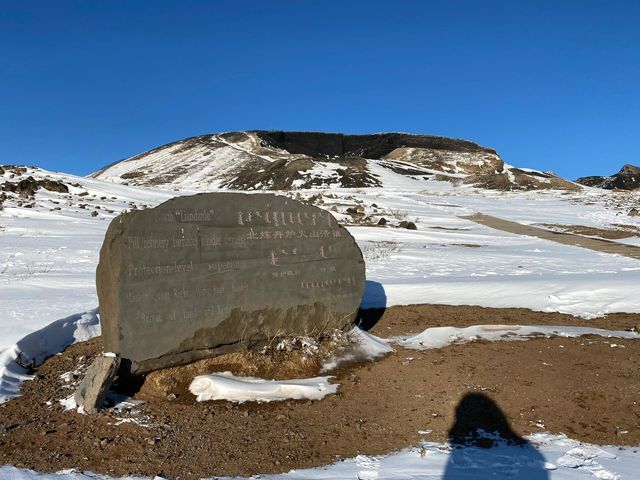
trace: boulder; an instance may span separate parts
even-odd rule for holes
[[[350,233],[327,211],[289,198],[271,194],[208,193],[171,199],[155,208],[128,212],[114,219],[109,226],[101,251],[96,280],[100,306],[104,349],[118,353],[131,373],[140,373],[190,362],[230,351],[262,345],[279,336],[314,336],[327,330],[347,328],[355,319],[364,290],[365,268],[361,252]]]
[[[30,197],[34,195],[38,188],[38,184],[36,180],[31,176],[30,176],[25,179],[18,182],[16,188],[16,192],[22,197]]]
[[[410,221],[401,221],[398,226],[399,228],[403,228],[411,230],[417,230],[417,227],[415,223]]]
[[[37,185],[46,189],[46,190],[61,193],[68,193],[69,191],[68,187],[62,182],[49,179],[43,179],[37,181]]]

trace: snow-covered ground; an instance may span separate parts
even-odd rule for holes
[[[636,479],[637,467],[640,463],[640,451],[636,448],[603,447],[580,443],[563,436],[537,434],[527,438],[529,443],[524,446],[510,446],[503,443],[490,449],[475,447],[452,448],[448,445],[425,441],[415,447],[391,455],[375,457],[362,455],[322,468],[295,471],[282,475],[264,475],[259,477],[264,480],[312,480],[345,479],[369,480],[398,479],[432,479],[455,480],[502,478],[511,478],[521,480],[540,480],[544,479],[561,480],[588,479]]]
[[[578,442],[561,435],[536,434],[527,438],[528,443],[524,446],[512,446],[502,443],[490,449],[475,447],[452,448],[448,445],[424,441],[412,448],[386,456],[370,456],[360,455],[325,467],[297,470],[278,475],[262,475],[252,478],[266,480],[367,480],[477,480],[493,478],[527,480],[609,480],[636,479],[640,461],[640,449],[631,447],[599,446]],[[0,477],[4,480],[84,480],[109,478],[88,472],[67,470],[52,474],[44,474],[8,466],[0,466]],[[137,477],[122,477],[130,480]]]
[[[430,303],[500,307],[524,307],[542,311],[558,311],[589,318],[619,311],[640,313],[640,261],[495,230],[460,217],[479,212],[526,224],[577,224],[609,229],[620,223],[640,228],[640,218],[625,215],[628,202],[640,204],[640,193],[626,195],[624,207],[614,208],[618,200],[614,193],[591,189],[576,193],[551,191],[523,192],[492,192],[435,181],[418,181],[372,165],[372,172],[383,176],[384,188],[318,190],[325,193],[324,209],[335,205],[342,213],[357,200],[375,220],[383,215],[392,225],[403,219],[416,222],[418,230],[358,226],[348,227],[363,250],[367,264],[367,289],[362,305],[367,306]],[[12,360],[21,352],[27,358],[39,361],[70,343],[99,335],[95,274],[99,251],[109,221],[124,208],[153,206],[175,195],[195,192],[139,188],[61,174],[49,174],[52,178],[79,185],[66,194],[38,190],[34,208],[17,207],[8,201],[0,212],[0,326],[0,401],[16,394],[25,372]],[[328,467],[263,478],[319,479],[324,478],[441,478],[449,463],[448,478],[485,478],[487,472],[498,474],[507,471],[512,478],[634,478],[640,467],[638,449],[581,445],[567,438],[538,435],[529,439],[544,460],[524,452],[507,449],[450,451],[446,446],[430,443],[383,458],[357,457]],[[46,478],[36,474],[6,466],[0,468],[0,478]],[[64,478],[78,477],[78,473],[64,472]],[[522,468],[534,473],[518,474]]]

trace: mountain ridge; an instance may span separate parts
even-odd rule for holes
[[[577,183],[587,186],[606,189],[610,190],[614,189],[625,190],[633,190],[640,189],[640,167],[629,164],[625,164],[620,170],[619,172],[609,176],[591,176],[581,177],[576,180]]]
[[[201,135],[171,142],[107,166],[90,175],[94,178],[135,185],[174,188],[186,187],[198,190],[221,188],[236,190],[295,190],[336,186],[348,188],[384,187],[384,176],[390,173],[403,175],[418,181],[445,181],[496,190],[526,190],[549,189],[575,190],[582,188],[549,172],[515,168],[505,163],[495,150],[470,141],[440,136],[400,133],[352,134],[271,130],[249,130],[245,131]]]

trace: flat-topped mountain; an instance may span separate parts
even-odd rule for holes
[[[497,154],[494,150],[482,147],[469,141],[439,136],[419,135],[400,133],[359,134],[349,135],[338,133],[308,132],[263,131],[250,132],[255,133],[265,144],[285,150],[291,153],[298,153],[316,157],[355,156],[372,159],[379,159],[385,157],[397,148],[418,148],[445,151]]]
[[[524,190],[557,188],[574,190],[580,187],[552,174],[511,167],[503,162],[496,151],[469,141],[437,136],[390,133],[351,135],[336,133],[268,131],[257,130],[203,135],[189,138],[162,146],[118,162],[92,174],[94,178],[135,185],[204,190],[215,188],[225,188],[241,190],[284,190],[331,187],[382,187],[390,175],[401,175],[417,181],[435,180],[469,184],[484,188],[504,190]]]
[[[588,186],[609,189],[634,190],[640,188],[640,167],[628,164],[623,166],[619,172],[610,176],[592,176],[582,177],[576,180],[577,183]]]

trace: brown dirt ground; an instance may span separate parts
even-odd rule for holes
[[[142,405],[136,418],[144,419],[149,426],[114,423],[126,415],[107,410],[92,416],[64,411],[57,401],[73,393],[59,376],[89,362],[102,349],[99,339],[72,346],[61,355],[53,356],[37,370],[35,379],[24,384],[22,396],[0,406],[0,463],[50,472],[72,467],[110,475],[139,475],[190,478],[219,475],[245,475],[280,472],[330,463],[341,457],[383,454],[412,445],[424,437],[417,430],[433,430],[425,439],[445,442],[453,422],[456,405],[465,394],[480,391],[499,404],[519,436],[544,431],[566,434],[575,439],[601,444],[639,445],[640,441],[640,350],[637,340],[612,340],[599,337],[584,337],[576,339],[556,338],[517,342],[475,343],[425,351],[400,350],[376,362],[348,366],[333,373],[341,386],[338,394],[316,402],[298,401],[234,405],[223,401],[196,403],[183,386],[194,370],[173,371],[179,395],[176,400],[153,400]],[[525,309],[497,309],[463,306],[416,305],[388,308],[370,332],[385,337],[418,332],[432,326],[485,324],[533,324],[584,325],[612,329],[629,329],[640,325],[640,315],[614,314],[596,320],[585,320],[561,314],[533,312]],[[247,368],[247,361],[230,358],[209,364],[211,369]],[[367,311],[364,322],[372,324],[381,311]],[[146,385],[147,393],[154,391],[153,385]]]

